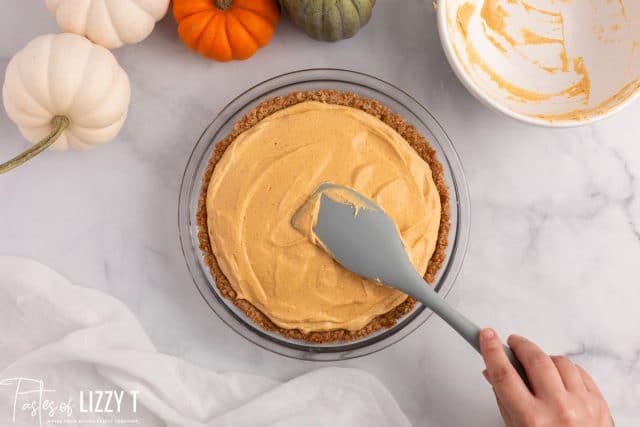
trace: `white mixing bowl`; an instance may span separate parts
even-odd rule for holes
[[[462,82],[473,95],[494,109],[522,121],[539,125],[559,127],[581,125],[598,120],[618,111],[640,95],[640,0],[440,0],[437,5],[439,30],[443,48],[452,67]]]

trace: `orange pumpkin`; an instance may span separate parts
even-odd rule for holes
[[[173,13],[178,25],[178,33],[185,44],[190,48],[209,58],[221,61],[229,61],[235,59],[247,59],[270,41],[280,17],[280,8],[277,0],[173,0]]]

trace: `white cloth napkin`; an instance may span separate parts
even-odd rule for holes
[[[0,425],[34,426],[63,424],[88,425],[101,424],[155,426],[336,426],[409,426],[409,422],[385,387],[368,373],[354,369],[332,368],[319,369],[283,383],[254,375],[207,371],[178,358],[158,353],[136,319],[120,301],[98,291],[73,285],[58,273],[34,261],[22,258],[0,256]],[[30,393],[42,388],[49,391]],[[116,404],[119,396],[120,409]],[[70,402],[71,409],[64,405]]]

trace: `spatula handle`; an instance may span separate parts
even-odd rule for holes
[[[415,286],[410,287],[415,290],[411,295],[420,301],[442,318],[446,322],[457,332],[475,349],[480,353],[480,344],[479,342],[480,328],[447,303],[442,297],[429,286],[424,281],[420,276],[417,276]],[[525,370],[512,351],[508,346],[503,345],[506,354],[511,363],[527,386],[530,387]]]

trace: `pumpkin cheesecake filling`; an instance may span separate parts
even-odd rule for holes
[[[344,269],[291,224],[292,217],[321,183],[330,182],[354,188],[377,203],[394,219],[413,265],[423,275],[436,248],[441,218],[441,199],[429,166],[396,130],[375,117],[357,108],[313,101],[305,101],[273,113],[236,137],[216,164],[206,192],[206,217],[210,246],[219,266],[239,299],[248,301],[279,327],[307,332],[343,329],[354,331],[364,328],[371,320],[401,305],[408,297],[403,293],[362,278]]]

